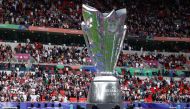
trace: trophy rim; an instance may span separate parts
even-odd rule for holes
[[[110,75],[111,76],[107,75],[109,76],[96,76],[93,81],[113,81],[114,82],[119,80],[114,76]]]

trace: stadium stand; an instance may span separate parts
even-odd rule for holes
[[[48,0],[44,0],[40,1],[36,0],[27,0],[29,1],[21,0],[17,1],[9,0],[4,0],[2,1],[3,17],[3,23],[16,24],[27,25],[51,27],[60,28],[75,28],[80,29],[80,23],[82,18],[81,13],[81,3],[83,3],[79,0],[74,0],[70,1],[66,0],[65,1],[57,0],[59,1]]]
[[[163,2],[160,0],[154,1],[156,0],[145,0],[143,3],[139,0],[121,0],[116,2],[108,0],[109,1],[96,1],[95,3],[90,0],[89,1],[75,0],[68,1],[68,0],[61,1],[61,0],[56,1],[50,0],[44,0],[40,1],[36,0],[30,0],[26,1],[22,0],[17,1],[7,0],[3,0],[1,5],[3,13],[3,19],[1,23],[15,24],[19,24],[29,26],[40,26],[60,28],[70,28],[81,29],[80,24],[82,20],[81,9],[82,3],[86,3],[95,7],[102,11],[107,11],[113,9],[117,9],[122,7],[126,7],[128,11],[126,23],[128,27],[128,33],[133,36],[143,37],[147,37],[151,38],[155,36],[160,37],[190,37],[190,32],[188,28],[190,27],[189,21],[190,11],[189,7],[190,3],[188,0],[184,0],[179,2],[171,0],[167,0]]]
[[[47,69],[43,69],[39,68],[39,70],[35,72],[29,72],[31,71],[26,72],[12,71],[11,72],[1,71],[0,74],[2,78],[0,78],[1,90],[1,102],[14,101],[21,101],[19,102],[28,101],[34,101],[32,102],[41,101],[45,101],[76,102],[82,102],[86,101],[87,94],[90,83],[94,76],[94,73],[90,73],[85,71],[78,71],[70,70],[72,71],[63,70],[63,73],[52,71]],[[133,76],[129,73],[128,75],[119,75],[122,86],[121,87],[123,95],[125,101],[133,101],[156,102],[166,102],[164,103],[173,102],[190,102],[190,83],[187,79],[175,80],[171,78],[169,80],[162,76],[149,77],[141,78]]]
[[[190,64],[189,43],[179,42],[155,42],[150,40],[154,37],[170,37],[189,38],[190,34],[189,28],[190,26],[189,20],[190,14],[189,8],[190,4],[189,0],[185,0],[177,2],[179,0],[144,0],[142,3],[141,0],[123,0],[116,2],[109,0],[93,1],[95,0],[36,0],[3,0],[0,3],[0,23],[5,24],[12,24],[23,25],[27,28],[29,26],[33,26],[70,29],[81,29],[80,24],[82,20],[81,9],[81,4],[84,2],[96,7],[102,11],[110,11],[112,8],[117,9],[122,7],[126,7],[128,11],[126,20],[128,37],[135,37],[135,41],[128,39],[124,44],[124,48],[119,57],[117,64],[118,68],[115,75],[119,78],[123,95],[123,99],[127,102],[149,102],[147,103],[157,102],[170,103],[177,102],[190,103]],[[81,66],[86,66],[93,65],[92,61],[88,55],[87,50],[84,46],[80,46],[76,44],[67,46],[59,44],[55,45],[47,44],[49,41],[63,43],[56,36],[46,42],[46,44],[38,39],[46,39],[46,35],[49,38],[51,33],[43,34],[42,37],[35,38],[31,35],[31,42],[23,41],[27,39],[23,36],[29,37],[29,33],[21,31],[18,35],[10,34],[5,30],[1,30],[0,43],[0,102],[24,102],[28,101],[33,102],[53,102],[57,101],[64,102],[86,102],[88,90],[91,81],[95,75],[96,71],[87,70],[82,68]],[[71,39],[66,39],[66,33],[61,39],[65,39],[69,44]],[[138,37],[143,38],[143,42],[136,38]],[[17,44],[17,40],[22,41]],[[75,43],[80,41],[77,39]],[[40,35],[36,33],[35,36]],[[10,41],[13,37],[15,39]],[[14,31],[9,32],[14,33]]]

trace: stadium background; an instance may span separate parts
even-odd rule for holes
[[[150,109],[171,108],[184,108],[188,109],[190,100],[190,84],[189,80],[190,74],[190,36],[190,11],[189,6],[190,4],[188,0],[144,0],[143,2],[139,0],[126,0],[114,1],[110,0],[104,1],[82,0],[44,0],[40,1],[36,0],[0,0],[0,62],[0,92],[1,108],[6,107],[11,107],[24,108],[31,107],[40,108],[54,107],[66,109],[78,108],[78,104],[84,108],[90,81],[91,81],[96,73],[96,69],[94,68],[91,60],[88,55],[80,25],[82,20],[81,11],[82,3],[88,4],[97,8],[101,11],[107,12],[112,9],[127,8],[127,17],[126,21],[127,29],[127,34],[123,46],[123,50],[120,55],[117,66],[115,75],[120,79],[121,87],[126,107],[130,108],[135,107],[141,107]]]

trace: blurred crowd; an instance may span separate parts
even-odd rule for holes
[[[130,102],[136,101],[155,102],[159,102],[172,103],[186,102],[190,102],[190,90],[189,92],[190,86],[190,81],[187,81],[184,79],[177,81],[172,80],[174,79],[165,79],[161,76],[154,77],[150,78],[141,79],[137,77],[133,77],[129,75],[124,75],[121,88],[123,88],[122,89],[124,96],[123,96],[125,101],[132,101]]]
[[[6,45],[2,44],[0,44],[0,61],[7,61],[11,60],[13,54],[12,49],[13,48],[9,45],[4,44]]]
[[[119,56],[118,63],[117,65],[120,66],[125,66],[139,68],[144,68],[145,66],[141,57],[140,57],[136,54],[125,54],[121,52],[121,55]]]
[[[151,0],[146,0],[142,2],[139,0],[127,0],[127,2],[128,18],[127,22],[128,28],[128,32],[132,34],[133,35],[137,35],[141,37],[150,38],[154,36],[163,37],[189,37],[190,33],[189,29],[190,25],[189,20],[190,22],[190,10],[189,6],[190,4],[189,0],[182,0],[184,1],[178,0]]]
[[[148,52],[143,52],[139,54],[137,53],[131,53],[133,54],[125,53],[121,53],[121,54],[118,60],[118,66],[124,66],[138,68],[145,68],[147,66],[151,68],[158,68],[160,64],[161,66],[159,67],[162,67],[166,69],[176,69],[181,70],[185,69],[185,65],[188,64],[188,57],[182,54],[175,54],[165,55],[160,53]]]
[[[59,28],[71,28],[80,29],[81,15],[81,0],[63,0],[65,1],[59,0],[2,0],[1,4],[0,5],[2,9],[1,13],[3,13],[3,18],[1,21],[1,23],[10,24],[16,24],[28,26],[41,26]]]
[[[26,44],[18,44],[14,49],[16,54],[17,53],[26,53],[31,55],[37,62],[38,63],[50,63],[67,64],[78,65],[78,64],[82,65],[81,64],[85,65],[86,64],[90,64],[91,62],[91,61],[88,55],[87,50],[84,46],[84,48],[80,48],[79,46],[73,46],[69,47],[63,46],[54,46],[44,47],[41,43],[37,43],[33,44],[28,43]]]
[[[73,70],[66,68],[62,69],[62,72],[58,72],[51,67],[50,66],[46,66],[43,68],[39,66],[35,66],[36,72],[25,71],[27,72],[22,72],[16,69],[10,72],[2,71],[0,73],[1,78],[0,79],[0,102],[11,101],[18,101],[22,102],[27,101],[49,101],[56,102],[54,101],[67,102],[72,102],[74,97],[78,102],[82,98],[87,98],[87,96],[91,80],[93,79],[96,73],[85,71]],[[163,102],[167,103],[174,102],[183,102],[187,103],[190,102],[190,82],[185,79],[178,80],[170,79],[166,79],[161,76],[149,77],[144,78],[144,79],[130,75],[130,71],[129,73],[119,75],[119,80],[121,84],[122,93],[123,95],[123,100],[131,102],[137,101],[152,102]]]
[[[97,73],[81,69],[70,69],[69,67],[55,68],[57,64],[62,65],[66,64],[69,65],[87,65],[92,64],[87,52],[86,48],[75,46],[49,46],[38,43],[30,44],[32,43],[19,43],[14,46],[7,44],[0,44],[0,52],[1,62],[8,62],[13,58],[15,54],[22,53],[30,54],[35,60],[39,64],[31,65],[24,63],[20,62],[20,65],[15,64],[11,63],[5,63],[0,66],[1,69],[0,74],[1,78],[0,79],[0,101],[4,102],[7,101],[51,101],[72,102],[75,98],[75,102],[80,101],[80,99],[86,100],[91,80],[92,80]],[[152,76],[148,76],[144,79],[136,77],[137,73],[136,70],[133,75],[129,70],[125,70],[123,74],[123,70],[121,73],[117,75],[120,81],[123,94],[123,100],[128,101],[163,102],[190,102],[190,82],[181,76],[181,80],[174,80],[172,75],[170,79],[165,78],[162,76],[167,76],[172,72],[165,72],[166,74],[158,72]],[[144,69],[147,65],[151,68],[158,68],[158,65],[162,65],[166,69],[185,69],[183,68],[187,61],[187,57],[182,54],[177,54],[165,55],[160,53],[150,52],[144,52],[138,51],[142,54],[134,53],[129,54],[123,51],[119,57],[117,65],[121,67],[125,66],[129,67]],[[55,65],[49,66],[47,65],[54,63]],[[41,63],[47,64],[42,67]]]
[[[88,54],[87,48],[85,47],[73,46],[67,47],[69,46],[44,46],[44,45],[40,43],[36,43],[32,44],[28,43],[22,44],[20,43],[14,47],[11,46],[7,44],[1,44],[0,47],[0,52],[1,58],[0,56],[0,61],[5,62],[11,62],[11,60],[15,60],[15,54],[20,54],[18,53],[25,54],[30,54],[31,57],[35,60],[34,62],[38,63],[59,64],[64,65],[62,64],[73,65],[92,65],[93,63]],[[156,52],[144,52],[144,51],[133,53],[125,53],[123,52],[125,51],[121,52],[119,57],[118,59],[117,66],[124,67],[122,66],[137,68],[159,68],[157,67],[168,69],[172,69],[185,70],[189,60],[187,55],[178,53],[179,54],[164,54]]]
[[[83,48],[75,46],[68,47],[64,46],[45,46],[40,43],[36,43],[32,44],[28,43],[20,44],[20,43],[14,47],[10,45],[6,44],[1,44],[0,47],[1,62],[10,61],[14,56],[14,54],[21,53],[25,53],[29,54],[36,60],[38,64],[34,65],[28,65],[24,64],[19,65],[11,63],[0,65],[1,70],[0,73],[1,78],[0,79],[0,99],[2,102],[9,101],[54,101],[69,102],[73,102],[73,98],[76,99],[76,102],[82,99],[86,100],[91,80],[93,79],[96,73],[91,71],[81,70],[80,69],[76,70],[68,68],[55,68],[55,65],[51,66],[45,65],[42,67],[39,63],[44,63],[48,64],[55,63],[73,65],[83,65],[92,64],[91,61],[87,61],[89,58],[86,48]],[[167,76],[171,74],[171,72],[165,72],[166,74],[158,72],[152,76],[148,76],[144,79],[137,77],[135,71],[133,76],[129,69],[125,71],[118,75],[121,85],[124,100],[133,102],[134,101],[157,102],[190,102],[190,82],[182,77],[182,79],[177,81],[173,79],[172,75],[170,79],[166,79],[161,76]],[[134,54],[124,53],[124,50],[119,57],[117,65],[121,67],[125,66],[129,67],[145,69],[147,65],[151,68],[158,68],[158,63],[162,65],[166,69],[182,69],[187,61],[187,57],[182,54],[178,54],[164,55],[159,53],[151,52],[140,52],[141,54],[136,53]],[[26,69],[30,67],[30,69]]]
[[[190,10],[189,6],[190,4],[189,0],[182,0],[184,1],[178,0],[144,0],[142,3],[141,0],[122,0],[118,1],[106,0],[97,1],[87,0],[81,1],[83,0],[39,0],[2,0],[0,7],[1,19],[1,23],[12,24],[19,24],[29,26],[31,25],[36,26],[40,26],[60,28],[65,28],[80,29],[80,23],[82,20],[82,16],[81,12],[82,8],[82,3],[88,4],[97,8],[103,12],[107,12],[112,9],[127,8],[127,18],[126,23],[128,27],[127,30],[129,34],[141,37],[152,38],[153,36],[166,37],[190,37],[190,30],[189,32],[190,25]]]
[[[56,101],[65,102],[69,102],[70,97],[71,98],[87,98],[88,89],[90,84],[90,82],[94,76],[94,74],[85,72],[75,71],[65,70],[61,73],[56,72],[50,67],[46,67],[46,69],[42,69],[37,66],[35,72],[22,72],[16,69],[11,71],[11,72],[2,71],[1,70],[0,75],[2,78],[0,78],[0,101],[3,102],[7,102],[11,101],[14,102],[18,101],[22,102],[27,101],[49,101],[53,102]]]

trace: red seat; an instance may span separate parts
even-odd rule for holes
[[[79,102],[86,102],[87,100],[87,98],[81,98],[80,97]]]
[[[44,95],[43,97],[42,95],[41,102],[45,102],[46,100]]]
[[[77,102],[77,98],[70,98],[69,101],[72,102]]]

